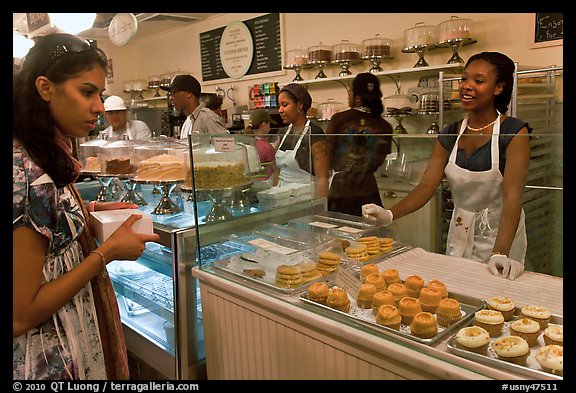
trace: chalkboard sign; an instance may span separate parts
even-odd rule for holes
[[[559,40],[563,40],[563,13],[536,13],[534,42],[539,43]]]
[[[281,49],[280,13],[272,13],[251,19],[243,21],[250,31],[254,45],[254,52],[252,61],[246,75],[253,75],[282,70]],[[222,65],[220,55],[220,40],[226,26],[201,33],[200,36],[200,43],[202,67],[202,74],[203,82],[229,78]]]

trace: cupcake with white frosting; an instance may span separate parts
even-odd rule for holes
[[[529,318],[534,320],[540,324],[540,329],[543,330],[548,326],[551,316],[550,310],[545,307],[534,305],[527,305],[521,308],[521,316],[524,317]]]
[[[483,328],[489,333],[490,337],[497,337],[502,334],[502,330],[504,323],[504,318],[501,312],[493,310],[482,309],[476,312],[474,319],[474,325],[479,326]]]
[[[563,346],[563,325],[553,324],[549,324],[549,326],[544,330],[543,335],[545,345],[558,345]]]
[[[525,365],[530,352],[530,348],[527,342],[522,337],[516,336],[506,336],[498,339],[493,343],[493,348],[499,359],[519,365]]]
[[[515,308],[515,304],[510,298],[503,296],[495,296],[485,300],[489,309],[499,311],[501,312],[503,316],[505,321],[510,321],[514,314]]]
[[[527,318],[521,318],[509,324],[509,331],[510,335],[518,336],[524,338],[527,342],[530,347],[534,346],[538,343],[538,339],[541,333],[540,326],[537,322],[531,319]]]
[[[490,340],[490,336],[486,330],[478,326],[468,326],[460,329],[456,335],[456,341],[459,347],[465,350],[468,350],[483,355],[487,355],[487,352]]]
[[[540,365],[543,371],[544,371],[558,375],[563,376],[563,346],[555,345],[547,345],[542,347],[536,352],[535,359]]]

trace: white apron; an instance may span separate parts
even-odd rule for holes
[[[299,138],[293,150],[289,150],[283,151],[278,148],[276,155],[276,159],[277,165],[280,169],[279,181],[278,186],[294,183],[307,184],[311,184],[311,174],[301,168],[295,158],[297,150],[298,150],[305,135],[310,129],[310,120],[308,120],[305,125],[304,129]],[[290,124],[279,145],[278,146],[282,146],[288,134],[289,135],[292,128],[292,124]]]
[[[503,203],[503,177],[499,169],[499,144],[500,120],[495,123],[491,140],[491,168],[486,171],[478,172],[472,171],[459,167],[456,163],[456,158],[459,138],[467,127],[468,116],[466,116],[462,123],[458,136],[449,158],[445,171],[451,190],[454,203],[454,209],[448,232],[446,254],[454,256],[469,258],[486,262],[488,261],[492,253],[498,229]],[[522,209],[517,230],[508,256],[513,259],[523,264],[527,246],[524,209]]]

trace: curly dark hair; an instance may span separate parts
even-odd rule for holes
[[[354,96],[359,96],[362,100],[362,105],[369,108],[371,116],[379,118],[384,110],[383,104],[381,99],[382,95],[379,78],[371,73],[367,72],[365,73],[360,73],[353,79],[351,87]]]
[[[466,67],[472,62],[478,60],[483,60],[493,65],[496,71],[496,82],[503,84],[503,92],[495,97],[495,106],[498,111],[503,114],[507,112],[509,103],[510,103],[513,91],[514,81],[515,63],[507,56],[499,52],[481,52],[471,56],[466,63]]]
[[[106,55],[99,49],[90,45],[87,41],[73,35],[61,33],[57,33],[39,37],[27,55],[20,70],[13,78],[13,138],[17,139],[26,149],[35,163],[41,167],[52,179],[59,188],[74,182],[78,175],[74,168],[73,161],[66,152],[57,145],[56,136],[56,123],[50,111],[48,103],[41,98],[36,88],[35,82],[38,77],[43,75],[55,83],[61,83],[73,77],[81,72],[90,70],[96,66],[101,66],[106,73],[108,65]]]

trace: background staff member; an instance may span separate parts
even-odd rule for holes
[[[306,114],[312,103],[312,99],[305,87],[296,83],[291,83],[284,86],[280,91],[278,97],[279,113],[284,123],[289,124],[284,132],[280,131],[278,148],[276,154],[276,161],[280,170],[280,177],[279,186],[289,183],[310,184],[311,180],[311,175],[315,176],[316,186],[316,197],[328,197],[328,184],[329,166],[328,151],[324,132],[320,126],[311,123]]]
[[[170,86],[166,87],[162,86],[161,88],[170,92],[170,99],[175,108],[184,112],[187,117],[182,127],[180,138],[187,140],[189,134],[193,132],[213,134],[217,134],[228,133],[223,118],[215,113],[199,102],[201,91],[201,86],[197,79],[190,75],[186,74],[174,76]]]
[[[265,181],[272,186],[278,186],[280,170],[277,165],[276,158],[276,150],[266,137],[269,133],[271,125],[276,125],[277,123],[270,115],[266,109],[256,109],[250,113],[250,124],[245,129],[243,133],[249,135],[254,133],[256,140],[256,149],[258,152],[260,163],[265,169],[265,173],[254,179],[257,180]]]
[[[446,250],[447,255],[459,256],[486,262],[491,273],[513,280],[523,272],[527,244],[524,212],[522,208],[522,199],[527,177],[530,155],[529,134],[533,131],[526,122],[506,115],[513,91],[515,64],[508,56],[497,52],[482,52],[470,57],[466,64],[459,86],[462,108],[468,113],[462,121],[448,125],[438,137],[427,169],[419,184],[402,200],[389,210],[371,204],[363,206],[363,215],[367,218],[389,223],[418,209],[428,202],[439,186],[444,174],[448,180],[455,206],[449,229]]]
[[[328,141],[331,151],[330,155],[334,174],[330,183],[330,190],[328,200],[328,210],[359,216],[362,216],[361,205],[371,203],[383,206],[374,172],[382,165],[390,151],[393,130],[391,126],[381,115],[383,111],[382,96],[379,78],[370,73],[360,73],[353,80],[348,93],[348,103],[351,109],[334,114],[328,123],[326,131]]]
[[[108,136],[109,139],[122,139],[124,135],[127,135],[130,140],[136,139],[136,140],[152,138],[152,133],[146,123],[140,120],[133,119],[129,120],[127,118],[127,108],[125,102],[121,97],[113,95],[108,97],[104,102],[105,115],[109,125],[104,131]]]

